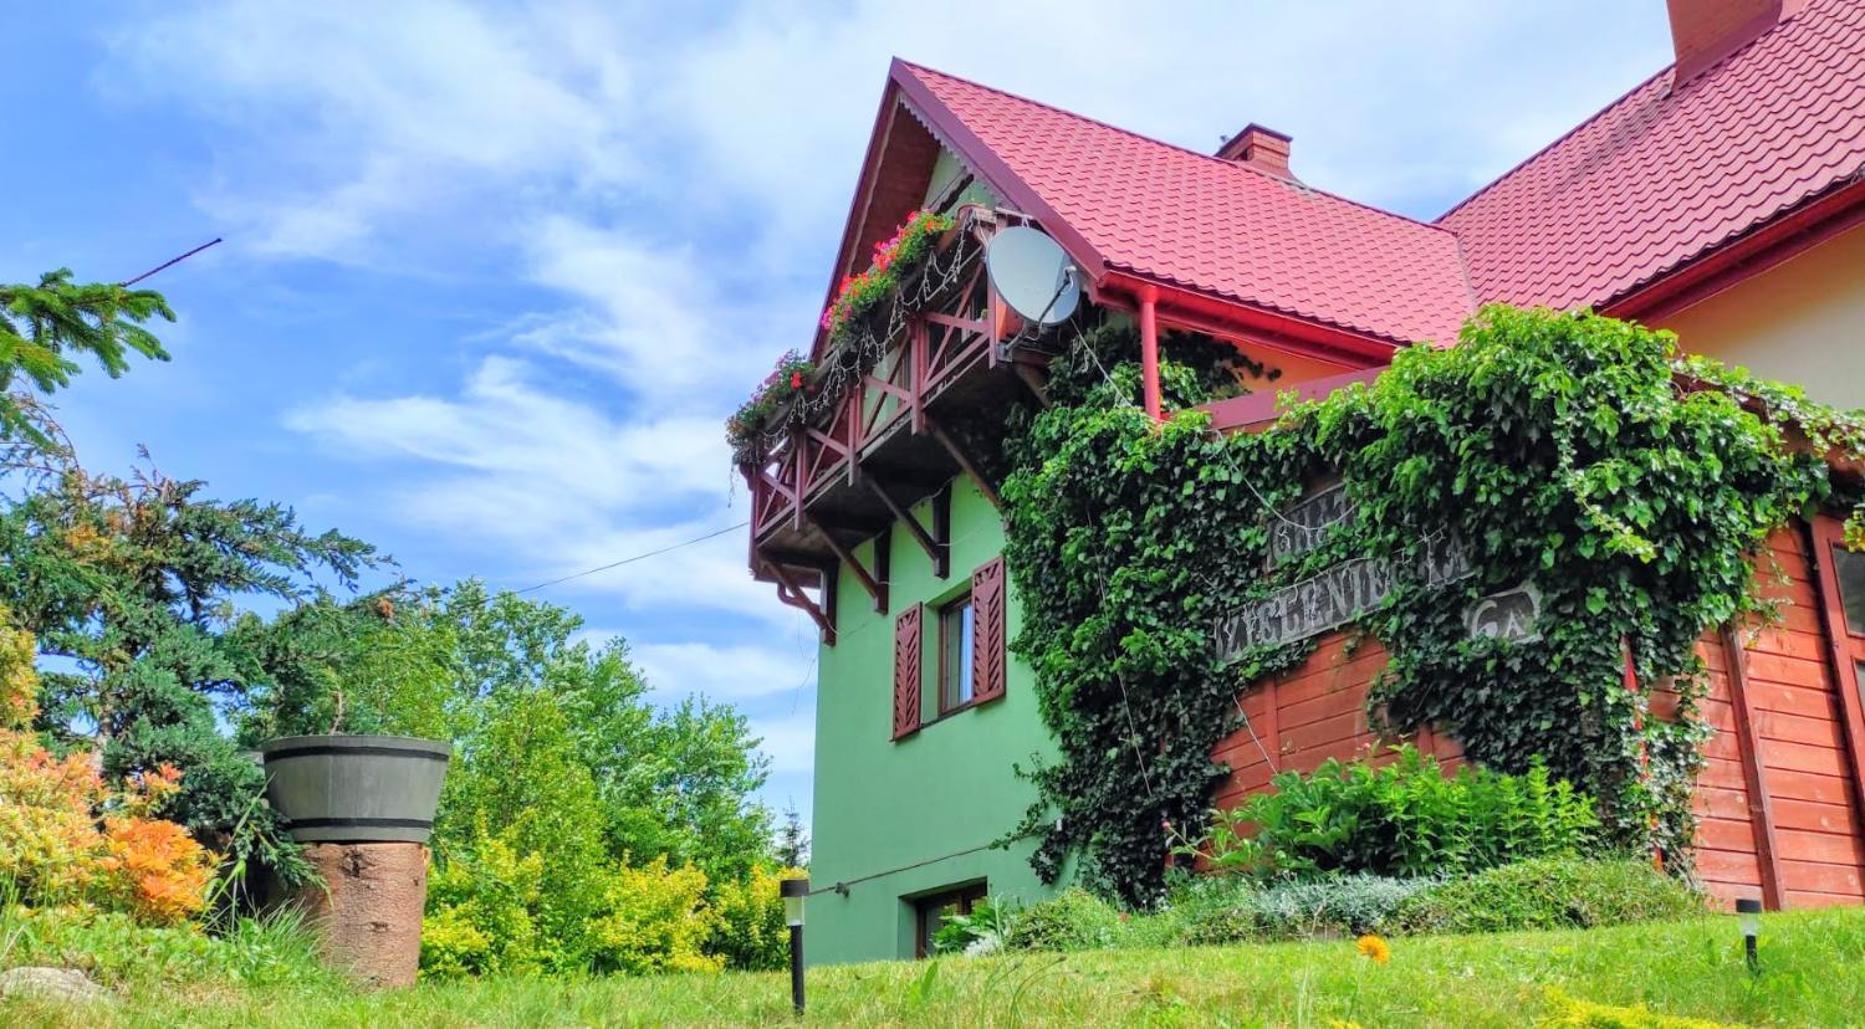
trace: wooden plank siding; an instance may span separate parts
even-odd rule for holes
[[[1695,846],[1697,873],[1718,900],[1765,895],[1772,906],[1807,907],[1865,902],[1865,833],[1825,627],[1817,577],[1799,525],[1776,532],[1762,558],[1760,576],[1764,596],[1782,602],[1777,617],[1706,632],[1698,647],[1709,671],[1709,691],[1701,709],[1712,730],[1693,802],[1699,825]],[[1238,702],[1250,726],[1219,741],[1213,756],[1232,770],[1215,797],[1224,809],[1267,787],[1273,770],[1311,771],[1327,758],[1387,760],[1379,751],[1394,740],[1378,737],[1369,723],[1365,703],[1370,682],[1388,660],[1379,642],[1339,631],[1325,636],[1303,664],[1245,693]],[[1413,742],[1453,770],[1463,761],[1461,748],[1446,731],[1424,731]],[[1654,691],[1653,709],[1661,715],[1671,707],[1663,689]],[[1741,668],[1731,670],[1731,644],[1740,648]]]

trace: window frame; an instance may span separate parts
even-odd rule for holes
[[[921,960],[931,957],[932,936],[937,932],[929,927],[930,917],[949,904],[956,908],[955,914],[968,915],[974,911],[977,903],[989,898],[988,880],[979,879],[965,884],[910,898],[914,911],[914,959]]]
[[[1837,555],[1845,549],[1843,520],[1823,512],[1814,518],[1803,541],[1812,542],[1811,569],[1823,620],[1838,711],[1846,743],[1853,801],[1865,811],[1865,628],[1850,625],[1841,586]]]
[[[935,623],[934,642],[937,652],[935,664],[935,683],[937,718],[943,718],[978,705],[976,681],[970,683],[970,696],[959,702],[950,702],[947,687],[949,673],[956,673],[960,680],[970,678],[975,667],[975,649],[977,645],[976,613],[972,603],[972,591],[967,589],[933,606]],[[949,667],[952,657],[948,643],[948,615],[953,609],[963,607],[971,627],[969,647],[961,646],[958,657],[961,667],[955,670]]]

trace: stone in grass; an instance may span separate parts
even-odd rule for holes
[[[10,969],[0,973],[0,999],[27,999],[60,1003],[87,1003],[113,999],[112,994],[80,971],[62,968],[29,966]]]

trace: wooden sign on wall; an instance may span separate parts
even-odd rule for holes
[[[1336,565],[1217,620],[1214,630],[1219,663],[1233,660],[1250,647],[1266,644],[1279,645],[1310,637],[1341,626],[1381,602],[1397,583],[1400,569],[1381,559],[1362,558]],[[1433,587],[1466,577],[1473,571],[1465,546],[1457,537],[1445,535],[1428,542],[1423,555],[1407,577]]]
[[[1328,531],[1336,525],[1350,521],[1356,512],[1347,495],[1344,483],[1337,482],[1283,508],[1270,525],[1265,567],[1273,568],[1317,548],[1326,538]]]

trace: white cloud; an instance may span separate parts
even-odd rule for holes
[[[629,137],[635,94],[627,23],[590,5],[556,3],[497,8],[434,0],[279,5],[252,0],[230,1],[173,8],[114,35],[111,50],[120,63],[103,78],[117,92],[179,97],[228,129],[217,183],[202,195],[205,206],[257,232],[257,250],[287,255],[348,257],[396,218],[487,185],[596,192],[631,179],[638,162]]]
[[[658,695],[673,698],[696,693],[713,700],[735,703],[753,699],[793,696],[814,682],[814,641],[811,637],[804,648],[777,648],[760,644],[715,644],[696,642],[664,643],[651,642],[631,644],[630,654]]]
[[[711,419],[677,415],[651,420],[616,420],[591,406],[546,390],[526,376],[531,369],[511,357],[486,357],[456,399],[419,395],[374,399],[340,395],[326,404],[289,413],[287,426],[319,437],[360,457],[404,457],[436,467],[463,469],[505,481],[515,491],[529,491],[554,507],[597,507],[606,511],[657,506],[718,491],[729,463],[719,424]]]
[[[716,420],[682,416],[626,421],[542,389],[526,377],[527,366],[510,358],[488,357],[456,398],[415,394],[377,399],[343,395],[288,413],[287,426],[350,458],[380,461],[389,467],[381,501],[408,526],[476,548],[491,549],[528,567],[541,582],[693,539],[743,518],[742,486],[737,511],[727,508],[729,460]],[[653,562],[590,575],[563,585],[562,590],[613,595],[635,610],[683,609],[734,613],[765,624],[792,625],[800,615],[776,603],[768,587],[752,582],[745,564],[742,535],[730,533],[653,558]]]
[[[578,299],[579,306],[530,326],[513,338],[520,344],[605,373],[651,404],[662,407],[684,401],[706,386],[716,388],[733,337],[709,329],[709,315],[722,305],[694,264],[691,248],[656,248],[640,244],[633,233],[597,227],[569,217],[552,214],[533,227],[525,246],[532,280]]]
[[[762,738],[758,749],[771,759],[770,771],[774,774],[811,772],[813,765],[814,743],[814,714],[810,709],[804,708],[793,714],[775,718],[753,720],[752,731]]]

